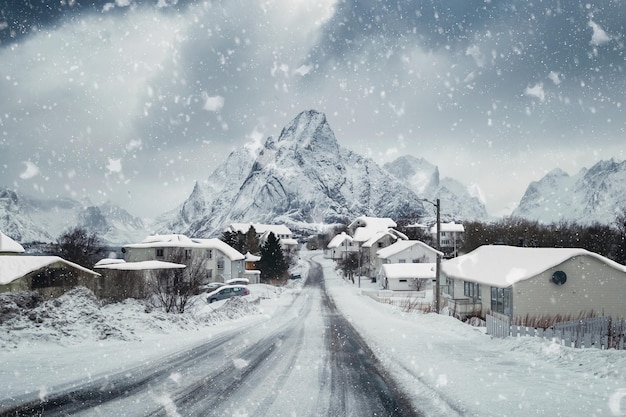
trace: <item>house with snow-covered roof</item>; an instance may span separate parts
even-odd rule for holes
[[[155,260],[151,260],[132,262],[127,262],[122,259],[105,258],[101,260],[94,265],[94,269],[101,273],[103,277],[102,282],[102,297],[114,301],[120,301],[129,298],[134,298],[141,299],[147,297],[150,293],[150,289],[148,285],[148,280],[152,278],[151,274],[164,270],[184,269],[187,265]]]
[[[353,238],[346,233],[342,231],[341,233],[333,237],[327,245],[324,251],[324,255],[326,258],[336,260],[345,258],[349,253],[357,253],[359,250],[359,246],[354,242]]]
[[[398,291],[419,291],[425,289],[436,277],[436,263],[391,263],[389,264],[384,264],[379,271],[377,279],[383,289]]]
[[[452,258],[458,256],[458,251],[463,245],[465,234],[465,229],[463,224],[456,223],[454,221],[446,223],[440,223],[440,249],[444,254],[444,258]],[[433,225],[430,229],[430,235],[432,236],[433,242],[436,242],[437,236],[437,226]]]
[[[243,277],[245,269],[245,256],[224,242],[216,238],[210,239],[194,239],[178,234],[170,234],[168,235],[152,235],[147,237],[140,243],[123,245],[122,251],[126,262],[136,262],[154,260],[184,264],[192,274],[197,275],[189,278],[201,284],[216,281],[221,282],[230,279]]]
[[[391,218],[379,218],[364,216],[357,217],[348,227],[348,230],[359,249],[361,274],[375,280],[380,265],[376,254],[378,250],[389,246],[398,240],[408,240],[408,237],[402,233],[394,229],[397,225]]]
[[[619,318],[626,317],[626,304],[623,299],[626,294],[626,267],[598,254],[579,248],[551,248],[517,247],[498,245],[484,245],[467,254],[442,262],[441,275],[443,302],[453,311],[461,316],[474,313],[484,315],[488,313],[510,319],[559,315],[577,318],[582,315],[603,315]]]
[[[101,292],[101,278],[100,274],[80,265],[66,260],[57,256],[36,256],[22,255],[24,247],[6,235],[0,232],[0,285],[0,292],[37,291],[45,298],[54,298],[77,286],[84,286],[90,289],[97,295]]]
[[[422,267],[388,268],[384,269],[385,265],[400,264],[435,264],[438,255],[442,256],[441,252],[420,241],[414,240],[404,240],[400,239],[389,246],[377,251],[377,280],[383,288],[404,290],[420,288],[423,285],[418,285],[416,279],[425,279],[426,276],[417,277],[417,272],[427,272]],[[407,273],[407,276],[394,276],[391,281],[385,272],[392,271],[396,274],[401,271]],[[393,285],[398,280],[405,285]],[[387,285],[390,281],[392,285]]]

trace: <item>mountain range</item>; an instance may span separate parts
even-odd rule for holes
[[[381,167],[371,160],[340,146],[324,114],[310,109],[301,113],[283,128],[278,138],[270,137],[261,146],[248,145],[235,151],[203,181],[197,182],[188,198],[177,208],[149,221],[134,216],[110,202],[99,206],[66,198],[43,199],[30,197],[0,186],[0,230],[20,242],[41,241],[54,241],[64,230],[77,225],[96,232],[107,243],[113,245],[139,241],[152,232],[165,233],[180,233],[195,237],[219,236],[224,227],[233,222],[278,223],[285,224],[296,232],[307,233],[322,231],[328,224],[344,223],[362,215],[413,221],[433,221],[436,215],[431,203],[440,198],[442,221],[494,220],[488,214],[476,188],[466,186],[452,178],[440,178],[438,167],[421,158],[403,156]],[[549,223],[565,220],[582,223],[610,223],[626,206],[626,162],[602,161],[572,177],[557,168],[538,181],[531,183],[512,216]]]
[[[607,161],[599,161],[590,168],[583,168],[575,175],[571,176],[559,168],[553,170],[544,176],[541,180],[533,182],[529,185],[518,206],[513,212],[512,216],[538,221],[542,223],[556,223],[561,221],[574,222],[588,225],[593,223],[610,224],[614,223],[618,216],[623,215],[626,211],[626,161],[618,162],[612,159]]]

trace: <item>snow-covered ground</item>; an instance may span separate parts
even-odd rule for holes
[[[323,264],[327,291],[339,308],[361,334],[401,386],[418,403],[426,397],[459,415],[488,416],[626,416],[626,352],[566,348],[557,343],[536,338],[494,339],[484,334],[484,329],[471,327],[447,316],[402,311],[401,307],[379,303],[364,294],[371,284],[361,281],[361,289],[338,276],[332,261],[324,259],[320,254],[304,254]],[[166,355],[205,341],[227,330],[266,320],[279,306],[287,304],[298,294],[301,280],[290,282],[290,288],[278,288],[262,285],[251,285],[252,296],[245,300],[223,301],[209,305],[200,299],[183,315],[166,315],[133,300],[101,307],[87,292],[79,290],[33,309],[21,309],[0,303],[0,382],[0,400],[35,391],[43,399],[52,387],[81,378],[106,374],[122,367],[156,361]]]

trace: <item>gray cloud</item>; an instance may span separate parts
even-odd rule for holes
[[[156,2],[134,2],[105,12],[104,4],[49,15],[27,36],[7,36],[7,23],[0,46],[0,171],[7,185],[30,191],[114,200],[137,213],[154,215],[183,201],[196,180],[205,179],[230,150],[252,140],[276,134],[298,112],[311,107],[326,113],[340,143],[382,163],[406,153],[424,157],[439,166],[442,173],[482,187],[490,210],[498,213],[520,197],[526,185],[558,165],[571,173],[602,158],[621,157],[624,128],[624,27],[626,6],[619,2],[507,2],[387,1],[299,2],[280,0],[272,2],[169,2],[167,7],[155,7]]]

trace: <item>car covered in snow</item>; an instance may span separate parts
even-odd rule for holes
[[[245,278],[234,278],[225,281],[225,284],[230,285],[248,285],[249,283],[249,279]]]
[[[250,295],[250,291],[247,286],[241,285],[225,285],[207,294],[207,298],[206,299],[208,303],[212,303],[216,301],[223,300],[236,296],[243,296]]]

